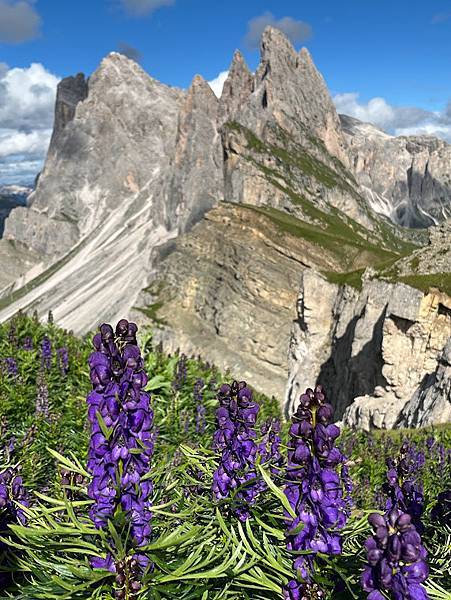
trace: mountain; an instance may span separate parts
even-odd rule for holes
[[[26,185],[18,184],[11,184],[9,185],[0,185],[0,238],[3,234],[5,220],[13,209],[18,206],[26,206],[27,198],[32,191],[32,188]]]
[[[283,401],[287,376],[287,354],[301,280],[315,272],[322,282],[309,300],[313,318],[325,299],[325,289],[331,297],[351,293],[350,313],[369,302],[362,288],[369,272],[390,282],[402,261],[414,260],[428,239],[424,230],[399,226],[401,201],[407,208],[403,214],[420,215],[420,207],[438,221],[448,214],[451,201],[443,176],[438,178],[436,164],[448,161],[449,145],[406,138],[391,138],[369,126],[337,114],[326,85],[306,48],[297,53],[281,32],[269,26],[262,36],[261,62],[253,75],[239,52],[235,54],[219,101],[203,78],[196,75],[187,91],[166,86],[146,74],[135,62],[118,53],[110,53],[91,77],[68,77],[59,84],[55,109],[55,126],[45,165],[26,206],[13,209],[8,217],[0,247],[0,256],[9,266],[0,273],[0,321],[23,309],[36,309],[41,316],[51,309],[57,323],[80,334],[123,316],[155,323],[155,336],[169,348],[200,354]],[[442,213],[437,212],[436,180],[443,183]],[[323,355],[333,354],[333,340],[325,334]],[[428,166],[419,181],[420,161],[428,155]],[[406,225],[426,225],[412,217]],[[366,145],[361,139],[365,128],[369,131]],[[383,194],[387,206],[373,199]],[[372,157],[377,165],[374,176],[370,168]],[[389,191],[380,191],[385,176]]]
[[[451,146],[444,141],[431,136],[390,136],[368,123],[364,123],[346,115],[339,115],[349,152],[353,172],[369,204],[375,211],[388,217],[394,222],[407,227],[429,227],[451,216]]]

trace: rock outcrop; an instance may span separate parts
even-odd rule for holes
[[[390,428],[400,422],[401,412],[425,379],[436,371],[438,358],[451,335],[451,297],[435,289],[426,294],[403,284],[393,284],[378,280],[365,280],[361,291],[349,287],[331,284],[315,272],[304,272],[298,300],[298,316],[292,327],[289,356],[289,380],[286,395],[286,414],[290,414],[295,408],[299,393],[306,387],[321,383],[334,404],[338,415],[347,425],[365,428]],[[417,426],[419,415],[411,417],[410,425]]]
[[[429,136],[406,136],[394,137],[383,132],[372,125],[345,115],[340,115],[341,121],[348,146],[351,168],[369,204],[375,211],[388,217],[394,222],[407,227],[429,227],[451,216],[451,145],[442,140]]]
[[[451,339],[450,337],[439,359],[437,367],[434,373],[426,375],[415,393],[405,406],[402,411],[396,423],[396,426],[406,427],[419,426],[426,426],[438,423],[447,423],[451,422]]]

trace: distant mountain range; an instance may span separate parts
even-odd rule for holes
[[[268,393],[284,398],[288,365],[287,353],[293,321],[306,328],[305,309],[320,319],[322,346],[316,360],[325,362],[335,351],[339,311],[348,311],[355,323],[371,306],[371,293],[352,300],[349,290],[360,290],[369,279],[404,283],[427,292],[431,286],[440,290],[440,309],[430,315],[430,328],[442,327],[431,351],[425,341],[424,356],[439,352],[451,333],[451,314],[446,313],[450,291],[449,228],[439,229],[451,215],[451,145],[429,136],[394,137],[346,115],[338,115],[326,85],[306,49],[296,52],[281,31],[268,27],[262,36],[261,62],[253,75],[239,52],[235,54],[219,101],[203,78],[195,76],[188,91],[168,87],[149,76],[135,62],[116,52],[108,55],[88,80],[82,74],[64,79],[58,86],[54,129],[45,165],[26,205],[10,211],[0,245],[0,320],[6,319],[20,308],[37,309],[42,316],[51,308],[57,323],[80,334],[94,328],[101,322],[130,317],[155,323],[155,339],[162,339],[167,347],[201,354]],[[339,404],[342,415],[355,397],[368,396],[386,380],[378,376],[358,386],[350,373],[349,396]],[[315,272],[330,285],[327,311],[321,285],[314,285],[308,296],[298,291],[306,273]],[[384,337],[378,329],[370,354],[382,370],[384,362],[382,344]],[[394,423],[416,384],[396,388],[404,397],[388,419]],[[378,287],[378,301],[385,320],[388,304]],[[426,230],[432,224],[441,231],[429,240]],[[331,329],[321,326],[321,314],[327,315]],[[290,366],[290,390],[296,389],[294,372]],[[301,310],[298,302],[308,297],[308,305]],[[430,263],[440,256],[440,271]],[[310,372],[321,374],[320,362]],[[308,342],[296,333],[298,343]],[[291,406],[291,390],[285,400]]]
[[[25,206],[27,197],[32,191],[31,187],[23,185],[10,184],[12,185],[0,185],[0,238],[3,234],[4,226],[4,222],[12,209],[18,206]]]

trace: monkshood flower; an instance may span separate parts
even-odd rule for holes
[[[388,595],[396,600],[427,600],[428,596],[425,589],[421,584],[426,580],[429,570],[426,560],[427,553],[422,543],[421,537],[412,522],[411,516],[394,507],[385,516],[375,513],[369,515],[368,520],[373,529],[373,535],[366,540],[365,545],[367,553],[367,564],[361,577],[361,584],[364,591],[369,593],[368,600],[385,600]]]
[[[18,502],[27,508],[30,504],[28,495],[23,485],[22,477],[19,476],[17,469],[9,467],[0,474],[0,530],[5,532],[8,523],[18,522],[23,525],[26,523],[26,516],[24,510],[15,503]]]
[[[421,521],[424,508],[424,498],[422,486],[419,477],[425,462],[424,453],[416,451],[415,447],[407,442],[403,442],[399,455],[396,460],[388,459],[387,464],[388,468],[387,475],[387,480],[383,487],[383,491],[387,494],[386,511],[396,507],[410,515],[415,526],[420,533],[424,530]]]
[[[52,354],[51,343],[48,337],[46,335],[42,341],[41,348],[41,368],[45,368],[50,371],[51,365],[51,358]]]
[[[95,351],[89,356],[90,375],[93,388],[87,398],[91,435],[87,467],[93,478],[88,488],[88,496],[94,500],[90,510],[90,516],[96,528],[104,528],[119,508],[125,513],[130,525],[130,534],[134,547],[138,548],[149,543],[151,531],[151,496],[153,488],[151,480],[142,478],[149,473],[154,444],[153,425],[153,412],[150,406],[150,397],[143,389],[149,380],[143,368],[143,362],[136,340],[137,325],[124,319],[118,322],[115,332],[109,324],[101,325],[100,332],[93,337]],[[108,555],[106,559],[97,558],[90,564],[117,571],[117,567]],[[139,564],[150,564],[138,552],[135,556]]]
[[[187,358],[183,353],[179,359],[176,365],[174,377],[172,384],[173,389],[176,391],[181,389],[187,378],[187,364],[186,362]]]
[[[259,487],[255,467],[257,448],[255,441],[256,433],[254,429],[259,408],[258,404],[252,401],[252,393],[244,381],[239,382],[233,381],[232,385],[225,384],[221,386],[218,394],[219,406],[216,413],[217,430],[214,435],[214,448],[220,455],[219,465],[213,476],[212,492],[216,500],[228,498],[231,492],[239,487],[245,486],[235,494],[239,504],[234,513],[243,521],[249,518],[248,506],[254,504],[259,491]]]
[[[49,324],[53,324],[54,322],[53,314],[51,310],[51,308],[48,312],[48,322]]]
[[[57,364],[59,369],[63,376],[66,376],[68,372],[68,350],[66,347],[62,347],[57,350]]]
[[[437,502],[434,506],[431,512],[431,517],[434,522],[444,525],[451,526],[451,488],[438,494],[437,498]]]
[[[44,418],[48,418],[50,413],[49,408],[49,398],[48,387],[45,378],[44,373],[41,371],[38,376],[38,387],[36,399],[35,404],[35,414],[38,416],[43,416]]]
[[[331,555],[340,554],[342,550],[342,542],[340,532],[347,520],[348,509],[343,494],[343,483],[335,469],[344,462],[344,457],[334,444],[340,433],[339,427],[331,423],[334,410],[331,405],[326,403],[322,387],[317,385],[314,392],[310,387],[300,398],[298,407],[292,418],[288,455],[285,493],[296,516],[295,519],[285,510],[287,528],[287,549],[291,551],[306,551],[310,553],[298,556],[294,561],[294,567],[303,583],[310,583],[314,567],[314,557],[317,552]],[[293,596],[293,592],[287,588],[284,592]]]
[[[281,425],[279,419],[272,418],[268,418],[261,428],[262,439],[258,445],[258,452],[261,457],[261,464],[269,464],[271,473],[276,476],[280,474],[283,460],[280,450],[281,441],[280,434]]]
[[[6,366],[7,372],[10,377],[14,379],[17,377],[18,373],[17,364],[16,360],[12,357],[7,357],[5,363],[6,361]]]
[[[33,342],[31,336],[26,336],[22,347],[24,350],[29,351],[33,350]]]

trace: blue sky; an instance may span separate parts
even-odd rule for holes
[[[54,89],[59,78],[79,72],[92,73],[106,53],[119,49],[136,54],[143,68],[154,77],[171,85],[187,87],[196,72],[211,80],[227,69],[235,48],[240,48],[252,70],[258,65],[258,34],[266,22],[285,30],[296,47],[308,46],[315,63],[324,76],[339,110],[373,122],[394,134],[421,132],[435,133],[451,141],[451,28],[451,2],[447,0],[424,2],[417,0],[380,0],[371,2],[359,0],[327,0],[312,2],[293,0],[262,1],[252,0],[205,1],[200,0],[50,0],[0,0],[0,153],[0,183],[28,178],[41,167],[53,116]],[[33,72],[29,67],[37,62]]]

